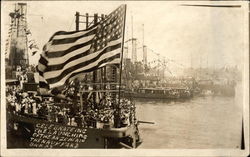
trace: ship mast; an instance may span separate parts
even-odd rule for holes
[[[13,21],[14,26],[12,26],[13,31],[14,30],[11,35],[11,44],[9,58],[9,65],[11,66],[12,70],[16,70],[16,68],[17,66],[26,67],[29,65],[28,48],[27,41],[27,36],[26,32],[27,28],[27,22],[26,18],[27,12],[27,4],[25,3],[17,3],[16,5],[15,3],[15,8],[14,12],[12,12],[8,15],[11,17],[11,21]]]
[[[137,62],[137,40],[138,39],[134,38],[133,31],[133,16],[131,16],[131,25],[132,29],[131,27],[132,37],[131,39],[132,43],[132,62],[135,63]]]

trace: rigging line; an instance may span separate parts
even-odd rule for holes
[[[185,66],[181,64],[174,60],[167,57],[163,56],[158,53],[154,52],[155,51],[149,48],[148,49],[156,55],[159,56],[165,57],[167,61],[172,62],[173,62],[180,65],[184,67]]]
[[[130,41],[132,41],[132,39],[129,39],[124,42],[126,43]]]
[[[157,53],[153,50],[149,48],[147,49],[149,50],[159,57],[160,56],[164,57],[169,61],[167,62],[172,62],[182,67],[185,67],[183,64],[179,63],[175,60],[169,58],[161,55],[158,53]],[[160,61],[159,58],[158,61]]]
[[[155,52],[155,51],[150,48],[147,49],[149,50],[158,56],[160,54]]]
[[[70,30],[73,24],[75,19],[73,18],[72,17],[72,21],[68,30]]]

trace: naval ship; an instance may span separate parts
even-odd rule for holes
[[[121,81],[122,65],[122,55],[126,10],[126,5],[122,5],[108,15],[99,16],[96,14],[93,16],[87,15],[81,15],[76,11],[76,30],[70,32],[60,31],[55,33],[50,39],[50,43],[54,44],[67,43],[75,43],[75,45],[85,37],[91,35],[92,39],[88,43],[91,47],[86,55],[91,56],[98,52],[102,51],[96,59],[97,65],[79,73],[73,77],[68,78],[61,84],[60,88],[47,89],[44,87],[51,87],[51,80],[46,78],[46,74],[54,73],[48,70],[41,72],[41,66],[44,60],[44,54],[52,54],[48,50],[42,49],[47,52],[42,54],[37,67],[35,69],[29,64],[27,22],[26,18],[27,12],[27,3],[16,3],[14,11],[10,13],[11,23],[10,43],[9,56],[6,60],[6,84],[7,148],[38,148],[42,149],[55,148],[76,148],[80,149],[89,148],[125,148],[129,149],[138,147],[142,142],[139,132],[134,101],[122,97]],[[116,61],[111,58],[103,58],[108,54],[108,50],[114,48],[109,44],[117,40],[121,41],[116,48]],[[80,17],[85,17],[86,29],[79,29]],[[89,57],[85,57],[80,64],[89,64],[94,58]],[[46,83],[45,86],[40,79],[42,75]],[[65,57],[63,63],[73,58]],[[69,49],[61,52],[65,54],[69,53]],[[98,42],[101,40],[106,40],[102,45]],[[62,36],[71,36],[66,39]],[[76,46],[70,49],[77,50]],[[98,37],[106,33],[106,36]],[[78,58],[84,55],[80,53]],[[100,61],[100,57],[105,59]],[[81,76],[86,79],[81,80]],[[115,35],[110,38],[109,35]],[[119,27],[117,31],[115,27]]]

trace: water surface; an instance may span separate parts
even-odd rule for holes
[[[236,96],[234,97],[211,96],[201,97],[195,97],[191,99],[183,101],[175,101],[175,102],[159,100],[136,100],[137,112],[138,120],[149,121],[155,122],[155,124],[139,124],[140,133],[143,139],[143,142],[139,148],[144,148],[155,149],[159,148],[172,149],[170,148],[183,149],[193,148],[200,149],[205,148],[209,149],[224,148],[240,148],[241,139],[242,105],[242,96],[240,91],[236,92]]]

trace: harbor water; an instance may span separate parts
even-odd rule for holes
[[[138,120],[154,122],[156,124],[150,124],[140,123],[139,127],[143,142],[139,148],[144,149],[156,149],[160,148],[165,149],[187,149],[191,148],[196,149],[201,149],[240,148],[241,141],[242,115],[243,102],[242,101],[242,90],[238,85],[236,88],[236,95],[233,97],[213,96],[195,97],[189,100],[177,101],[149,100],[136,100],[137,112]]]

